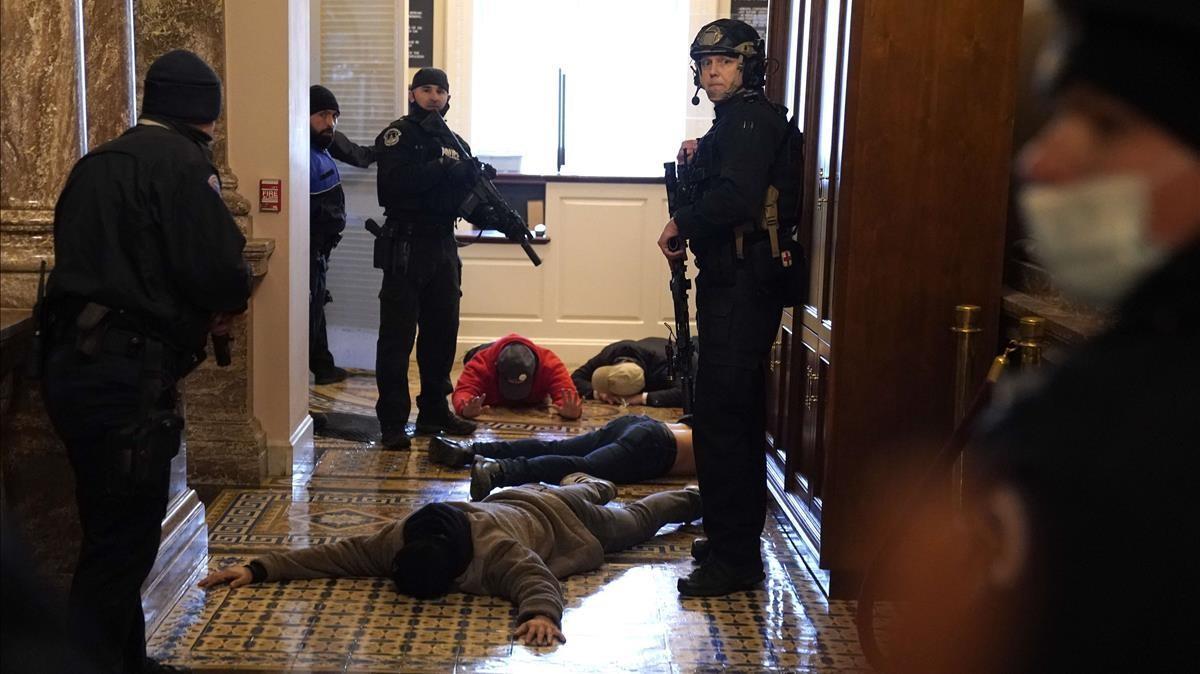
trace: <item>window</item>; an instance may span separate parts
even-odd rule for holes
[[[474,0],[472,52],[471,137],[474,153],[493,160],[499,169],[531,174],[564,174],[602,176],[661,176],[663,162],[672,160],[684,135],[691,79],[687,54],[690,3],[686,0],[503,0]],[[559,167],[561,145],[565,162]]]
[[[397,30],[400,25],[396,0],[322,0],[320,19],[320,68],[313,81],[329,87],[337,97],[341,111],[338,130],[358,144],[372,144],[377,134],[401,114],[398,103],[404,100],[402,64],[398,60]],[[360,178],[374,179],[374,170],[365,171],[339,165],[343,178],[349,180]]]
[[[398,0],[323,0],[319,5],[319,67],[312,80],[328,87],[336,94],[341,112],[337,129],[357,144],[372,145],[377,134],[401,114],[405,94],[401,39],[403,19]],[[330,344],[338,363],[354,367],[372,367],[374,335],[378,325],[378,292],[382,272],[373,268],[373,237],[362,228],[366,217],[380,218],[375,185],[376,168],[361,169],[338,163],[347,201],[347,226],[340,244],[335,248],[327,279],[328,289],[337,300],[326,307]]]

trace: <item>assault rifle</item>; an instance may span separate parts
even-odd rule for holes
[[[440,115],[435,112],[426,116],[421,125],[436,135],[445,135],[452,141],[460,158],[471,170],[473,186],[459,208],[459,215],[477,225],[501,232],[508,240],[518,243],[536,267],[542,262],[530,244],[533,236],[523,218],[510,206],[499,192],[484,169],[484,165],[467,152],[462,144]]]
[[[675,321],[674,332],[668,324],[667,356],[669,365],[668,376],[671,381],[679,380],[683,396],[683,408],[686,415],[691,413],[694,400],[694,384],[695,374],[692,369],[694,346],[690,332],[690,321],[688,293],[693,283],[688,279],[685,257],[671,262],[671,279],[669,285],[672,295]],[[669,213],[673,216],[679,207],[691,200],[691,187],[686,164],[677,167],[673,161],[664,164]],[[667,244],[672,251],[686,249],[686,243],[681,237],[674,237]]]

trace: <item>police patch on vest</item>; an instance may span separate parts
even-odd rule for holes
[[[448,157],[455,160],[461,160],[457,150],[450,148],[442,147],[442,157]]]
[[[401,131],[398,129],[393,127],[385,130],[383,137],[384,146],[394,146],[399,142],[401,135]]]
[[[221,194],[221,185],[218,177],[215,173],[209,177],[207,181],[209,186],[219,195]]]

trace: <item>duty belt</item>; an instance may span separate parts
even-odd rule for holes
[[[144,355],[155,356],[146,350],[159,352],[154,360],[162,361],[161,369],[176,378],[181,378],[193,369],[200,362],[197,358],[179,350],[152,336],[112,324],[112,320],[120,320],[120,315],[109,319],[109,324],[99,328],[94,336],[84,338],[94,340],[91,345],[96,352],[128,358],[135,358]],[[80,342],[80,331],[71,320],[61,322],[55,336],[55,344],[76,343]]]
[[[419,238],[434,237],[448,235],[452,235],[454,231],[454,219],[443,219],[435,221],[418,217],[390,216],[385,219],[385,227],[390,227],[405,235]]]

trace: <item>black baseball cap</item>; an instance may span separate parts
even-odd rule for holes
[[[496,366],[498,378],[498,385],[502,398],[508,401],[522,401],[527,399],[533,387],[533,381],[538,365],[537,357],[529,346],[521,343],[510,343],[502,348],[497,358]]]

